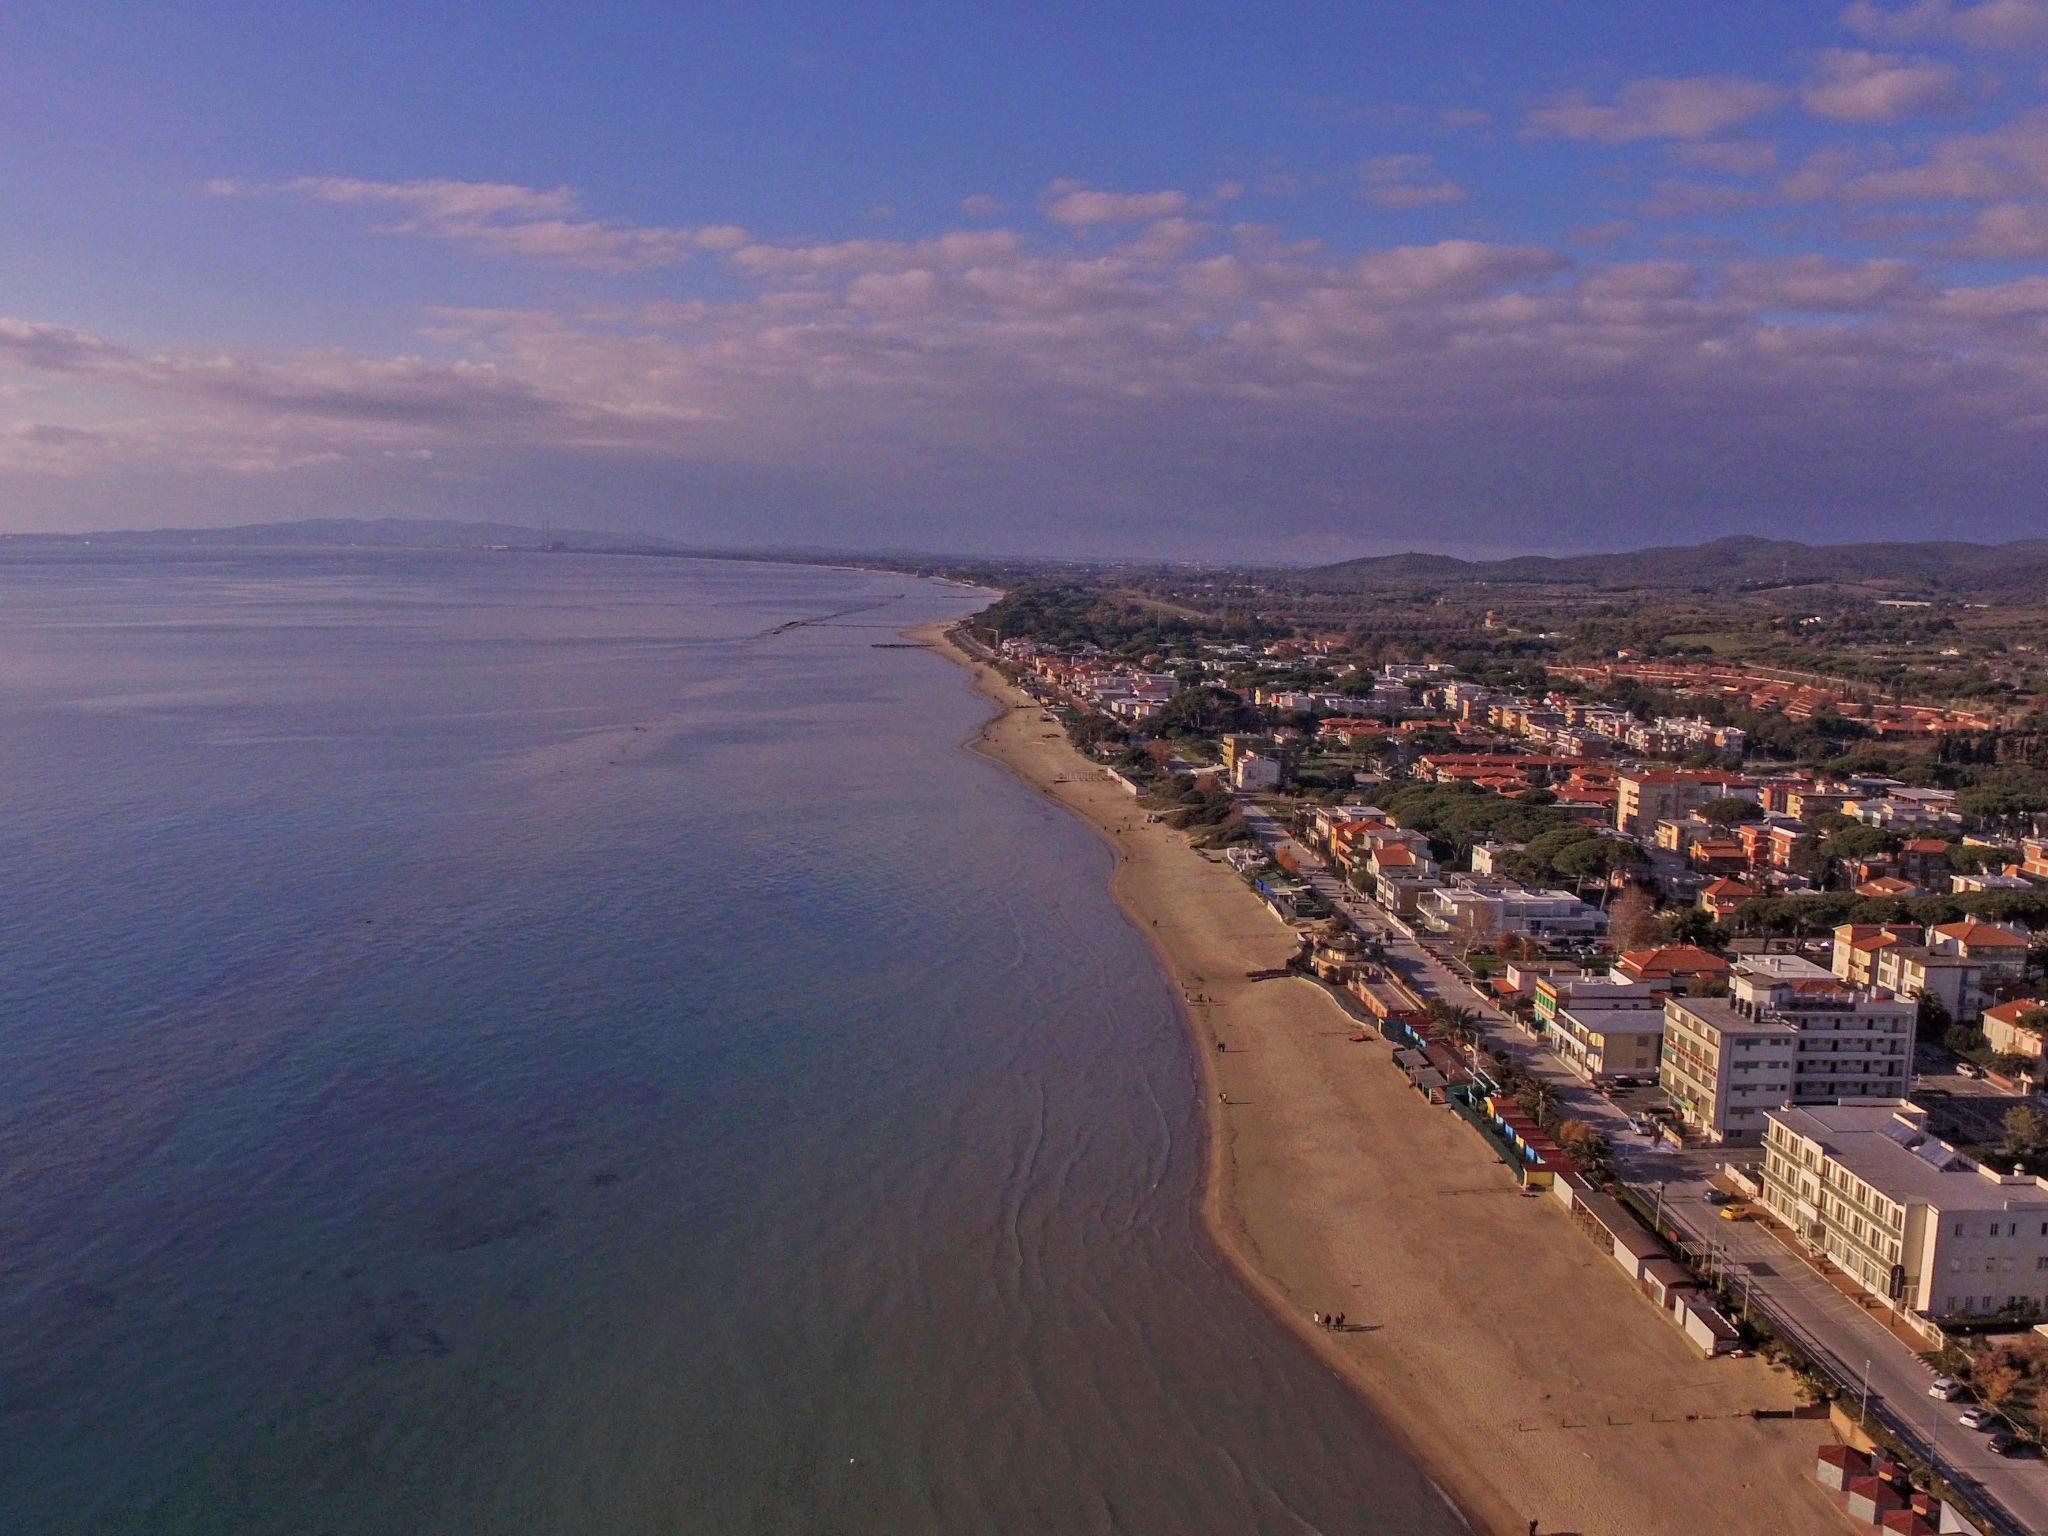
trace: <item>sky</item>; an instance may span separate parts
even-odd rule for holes
[[[642,532],[707,546],[1304,562],[1419,548],[1471,555],[1638,547],[1744,533],[1827,541],[2048,535],[2048,0],[1855,0],[1847,5],[1441,0],[1402,4],[780,3],[729,5],[12,1],[0,22],[0,531],[88,530],[339,516],[485,519]]]

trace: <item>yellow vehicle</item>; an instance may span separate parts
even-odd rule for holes
[[[1751,1214],[1749,1207],[1740,1203],[1730,1203],[1720,1207],[1718,1214],[1723,1221],[1742,1221],[1750,1218]]]

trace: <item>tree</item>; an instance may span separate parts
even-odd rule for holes
[[[1683,909],[1664,915],[1660,921],[1660,933],[1665,942],[1676,944],[1688,944],[1706,948],[1721,948],[1729,942],[1729,932],[1705,910],[1696,907]]]
[[[2004,1150],[2011,1156],[2031,1164],[2048,1152],[2048,1116],[2030,1105],[2020,1104],[2007,1111],[2002,1122]]]
[[[1763,808],[1756,802],[1740,796],[1724,796],[1711,801],[1701,807],[1699,814],[1704,819],[1716,825],[1724,827],[1761,820],[1765,814]]]
[[[1648,891],[1639,885],[1630,884],[1615,900],[1610,910],[1610,932],[1617,949],[1626,952],[1656,947],[1660,936],[1660,930],[1653,899]]]

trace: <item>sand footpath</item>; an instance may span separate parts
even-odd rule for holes
[[[1211,1234],[1250,1287],[1360,1391],[1476,1525],[1502,1536],[1524,1536],[1534,1518],[1543,1532],[1601,1536],[1839,1536],[1844,1520],[1811,1478],[1814,1449],[1829,1437],[1824,1422],[1751,1418],[1751,1410],[1793,1407],[1790,1380],[1755,1360],[1704,1361],[1550,1199],[1525,1197],[1469,1125],[1423,1101],[1392,1066],[1385,1042],[1352,1043],[1355,1027],[1335,1000],[1306,980],[1246,981],[1245,972],[1283,963],[1293,939],[1235,874],[1162,825],[1149,825],[1130,795],[1077,753],[1023,694],[928,626],[914,635],[974,672],[978,690],[1002,707],[973,745],[1094,826],[1120,854],[1112,889],[1180,987],[1207,1081],[1211,1130],[1205,1207]],[[1352,1330],[1336,1335],[1310,1324],[1311,1311],[1344,1311]]]

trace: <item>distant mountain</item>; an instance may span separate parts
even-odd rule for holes
[[[1522,556],[1482,562],[1420,552],[1360,558],[1299,572],[1299,581],[1318,590],[1388,590],[1451,585],[1554,585],[1616,590],[1668,589],[1721,590],[1870,582],[1955,594],[1977,585],[2007,594],[2031,585],[2037,591],[2048,587],[2048,538],[1991,545],[1959,541],[1891,542],[1821,545],[1737,535],[1695,546],[1668,546],[1619,553],[1566,556]]]
[[[167,528],[58,535],[18,535],[38,541],[228,548],[345,547],[448,550],[505,547],[524,549],[561,548],[579,550],[681,552],[681,545],[649,535],[629,535],[583,529],[544,529],[496,523],[380,518],[376,519],[313,519],[206,528]]]

